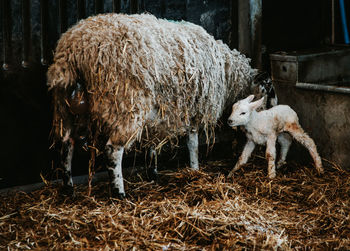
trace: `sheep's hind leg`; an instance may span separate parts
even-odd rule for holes
[[[157,157],[157,153],[156,151],[152,146],[149,151],[150,163],[150,165],[148,169],[148,174],[149,178],[153,180],[158,183],[158,169],[157,162],[158,164]]]
[[[196,129],[192,129],[188,132],[187,141],[187,146],[189,151],[190,165],[191,169],[194,170],[199,170],[198,153],[198,132]]]
[[[72,175],[72,163],[74,148],[74,141],[72,137],[71,136],[71,131],[67,131],[65,136],[62,141],[61,158],[61,167],[62,165],[64,169],[63,180],[63,193],[67,195],[71,195],[74,196],[74,191]]]
[[[123,177],[122,172],[122,159],[124,150],[124,146],[117,146],[115,147],[111,144],[107,143],[105,152],[106,158],[106,164],[108,171],[110,179],[110,195],[113,197],[118,197],[121,199],[125,198],[125,194]]]
[[[229,172],[228,178],[232,177],[234,172],[240,169],[242,165],[244,165],[248,160],[255,147],[255,143],[253,141],[249,140],[248,140],[244,147],[244,148],[241,155],[238,160],[235,166],[230,173]]]
[[[280,159],[279,160],[277,163],[277,169],[281,167],[285,164],[286,164],[286,158],[290,147],[292,142],[292,137],[287,133],[281,133],[278,137],[277,139],[281,147]]]
[[[310,154],[314,161],[315,165],[316,168],[319,174],[322,174],[324,172],[321,159],[317,151],[317,148],[314,142],[304,131],[298,123],[292,123],[294,124],[290,124],[286,125],[286,131],[287,131],[299,142],[307,148]]]

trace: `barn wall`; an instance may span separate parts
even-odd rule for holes
[[[0,147],[0,188],[40,181],[40,173],[47,177],[55,178],[52,161],[57,158],[57,152],[49,150],[50,144],[49,136],[51,124],[51,111],[50,96],[47,92],[45,74],[52,57],[52,52],[61,31],[75,23],[78,19],[78,2],[85,2],[84,16],[93,15],[97,12],[110,12],[114,10],[113,2],[120,2],[120,8],[122,13],[130,13],[130,4],[137,2],[137,8],[139,12],[147,11],[159,17],[176,20],[184,19],[201,25],[217,39],[221,39],[232,47],[237,48],[238,39],[237,26],[238,19],[237,8],[238,0],[147,0],[131,1],[127,0],[115,1],[110,0],[100,1],[87,0],[83,1],[70,0],[64,1],[39,1],[1,0],[0,19],[3,24],[7,14],[3,7],[6,2],[11,4],[11,57],[7,59],[9,64],[0,69],[0,112],[1,116],[0,125],[2,135]],[[325,43],[329,37],[328,26],[329,28],[327,0],[318,0],[306,1],[296,0],[281,1],[263,0],[262,36],[263,50],[263,65],[265,69],[269,69],[269,53],[283,49],[307,48]],[[30,2],[30,44],[26,67],[22,67],[23,55],[23,28],[22,2]],[[74,161],[80,168],[74,168],[75,174],[87,173],[86,162],[78,159],[86,159],[86,153],[77,153]],[[4,42],[4,26],[0,25],[0,64],[3,65],[5,59]],[[42,15],[40,3],[48,2],[47,27],[41,24]],[[67,19],[63,25],[59,20],[62,7]],[[42,32],[44,27],[48,35],[43,49]],[[223,125],[222,130],[226,131],[224,135],[230,135],[231,131]],[[101,8],[95,4],[104,2]],[[226,139],[229,137],[220,137]]]
[[[0,188],[40,181],[40,173],[49,178],[57,178],[57,173],[53,170],[57,160],[58,152],[50,148],[51,110],[50,95],[47,91],[45,74],[48,66],[52,59],[53,50],[61,32],[78,21],[78,2],[85,2],[85,8],[83,14],[86,17],[102,12],[113,12],[113,2],[120,2],[120,9],[122,13],[128,13],[132,11],[143,12],[147,11],[159,17],[175,20],[187,20],[203,26],[207,31],[217,38],[233,46],[236,42],[231,30],[231,1],[225,0],[215,0],[202,1],[198,0],[184,1],[174,0],[114,1],[110,0],[100,1],[78,1],[74,0],[60,1],[56,0],[48,2],[47,9],[46,26],[41,25],[43,4],[48,1],[35,0],[29,1],[30,5],[30,38],[28,58],[24,68],[22,63],[24,59],[23,50],[23,28],[22,3],[27,1],[13,1],[5,0],[1,2],[0,15],[0,63],[1,67],[0,72],[0,107],[1,121],[0,126],[2,134],[0,148]],[[83,151],[78,151],[73,161],[75,165],[74,174],[82,174],[87,172],[87,153]],[[11,43],[5,59],[5,28],[3,24],[6,17],[10,16],[10,29]],[[135,10],[131,10],[131,3],[138,2]],[[42,41],[43,28],[48,40]],[[60,22],[60,18],[64,14],[67,18],[64,22]],[[5,4],[10,5],[10,11],[6,8]]]
[[[320,153],[321,157],[346,169],[350,169],[350,110],[350,98],[349,94],[342,94],[320,91],[303,90],[295,87],[295,83],[290,83],[276,82],[277,91],[281,103],[287,104],[293,107],[299,116],[300,122],[304,129],[314,140]],[[307,155],[307,152],[299,146],[294,153],[294,157]],[[324,160],[325,165],[330,164]]]

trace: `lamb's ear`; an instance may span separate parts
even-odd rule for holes
[[[249,103],[254,99],[254,95],[251,95],[246,98],[241,101],[244,101]]]
[[[251,110],[255,110],[263,105],[264,99],[264,97],[262,97],[262,98],[256,101],[249,104]]]

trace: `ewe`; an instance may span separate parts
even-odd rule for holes
[[[122,161],[124,150],[131,150],[137,141],[142,147],[151,149],[152,156],[168,141],[172,142],[175,137],[187,135],[191,169],[198,169],[198,130],[204,130],[208,138],[225,108],[230,106],[239,96],[254,92],[250,89],[255,89],[263,95],[268,95],[271,103],[277,102],[270,79],[258,74],[250,65],[250,60],[236,50],[232,50],[221,41],[217,41],[201,27],[188,22],[171,22],[146,14],[138,15],[104,14],[82,20],[62,35],[55,51],[53,64],[49,67],[47,75],[49,88],[52,92],[54,109],[53,134],[56,140],[62,143],[62,159],[61,164],[65,170],[64,185],[73,193],[73,184],[71,176],[71,163],[76,139],[81,131],[87,132],[86,139],[97,139],[104,138],[105,142],[100,144],[99,150],[105,154],[106,165],[111,177],[111,190],[113,195],[125,197],[122,169]],[[81,97],[78,101],[70,101],[72,96]],[[260,82],[265,85],[261,89]]]

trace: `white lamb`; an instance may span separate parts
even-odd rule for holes
[[[258,112],[255,110],[263,104],[264,97],[258,100],[259,101],[252,102],[254,95],[251,95],[246,98],[235,103],[232,108],[232,113],[228,119],[228,123],[230,127],[244,126],[245,130],[246,130],[247,142],[241,155],[235,166],[228,176],[229,177],[243,165],[247,162],[256,144],[265,145],[266,143],[266,158],[268,161],[268,173],[270,180],[276,177],[275,163],[276,153],[276,142],[277,138],[281,146],[281,156],[276,167],[279,167],[285,163],[286,156],[292,141],[291,137],[286,137],[285,131],[290,134],[299,142],[307,148],[313,159],[318,173],[323,173],[322,163],[314,142],[304,131],[301,127],[296,112],[286,105],[278,105],[266,110]]]

